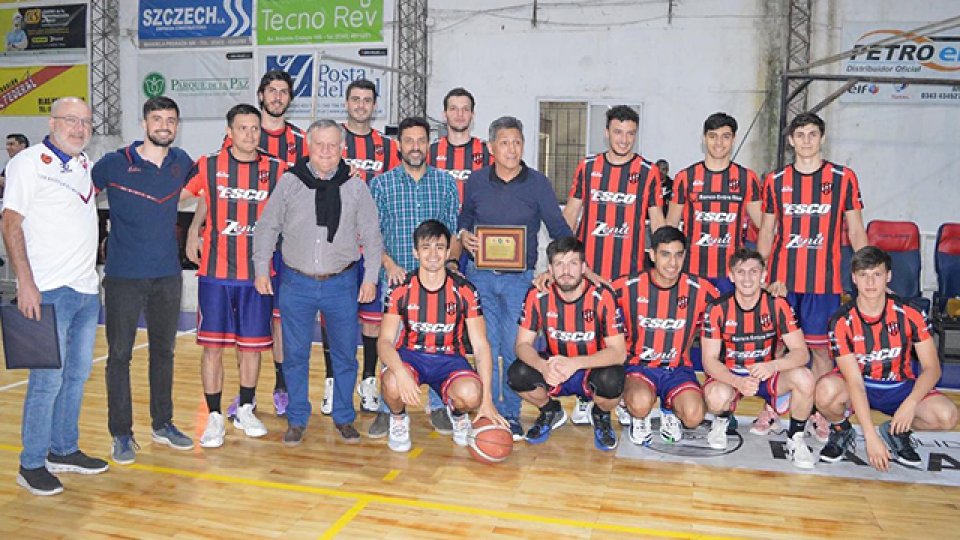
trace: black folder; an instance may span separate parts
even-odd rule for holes
[[[39,321],[24,317],[16,305],[7,304],[0,306],[0,324],[2,328],[4,354],[7,369],[60,369],[62,365],[54,306],[50,304],[41,304],[41,317]]]

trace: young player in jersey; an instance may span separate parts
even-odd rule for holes
[[[719,296],[717,289],[708,280],[681,271],[687,250],[687,239],[679,229],[665,225],[652,234],[650,248],[654,268],[635,275],[622,277],[613,283],[626,332],[627,352],[623,400],[631,417],[629,436],[635,445],[649,445],[652,437],[651,410],[659,397],[662,411],[660,433],[664,441],[674,443],[682,438],[683,426],[694,428],[702,422],[705,412],[703,394],[689,356],[689,350],[703,317],[708,303]]]
[[[443,102],[443,113],[448,133],[431,144],[428,156],[428,164],[449,173],[457,182],[459,196],[462,203],[464,184],[472,172],[483,167],[493,164],[493,158],[485,142],[477,137],[471,135],[475,104],[474,96],[463,87],[451,89],[445,96]]]
[[[846,220],[851,245],[855,251],[867,244],[861,211],[863,207],[857,176],[849,168],[824,160],[821,151],[825,133],[825,122],[815,114],[803,113],[794,118],[788,128],[788,141],[795,153],[795,162],[780,170],[772,172],[765,178],[762,189],[763,214],[758,237],[758,250],[768,262],[770,284],[768,290],[778,297],[786,294],[797,315],[812,355],[811,370],[817,379],[828,372],[835,366],[828,352],[827,321],[840,305],[841,284],[840,265],[840,251],[842,224]],[[826,443],[829,424],[820,414],[813,414],[812,425],[817,439]]]
[[[606,451],[615,449],[618,440],[611,424],[611,411],[619,402],[623,390],[625,350],[623,328],[614,293],[605,286],[598,287],[583,276],[587,268],[583,243],[574,237],[564,237],[551,242],[546,249],[549,267],[553,282],[544,293],[532,286],[524,300],[516,342],[517,361],[508,369],[508,384],[524,400],[540,408],[539,417],[526,434],[526,440],[533,444],[544,443],[552,432],[568,419],[556,397],[574,395],[595,401],[589,412],[594,429],[594,440],[596,448]],[[534,341],[541,332],[546,342],[546,350],[538,353]]]
[[[758,252],[741,248],[730,257],[729,276],[736,290],[722,296],[708,306],[701,338],[703,368],[708,377],[703,386],[708,409],[715,417],[706,441],[713,449],[726,449],[728,423],[742,397],[756,396],[762,398],[780,415],[789,411],[790,419],[786,444],[787,456],[797,468],[813,468],[815,459],[804,440],[805,425],[813,406],[814,377],[806,366],[809,355],[803,336],[791,307],[783,298],[775,297],[762,288],[766,278],[763,260]],[[777,357],[777,346],[781,339],[789,352]]]
[[[373,178],[401,164],[397,143],[373,128],[371,124],[378,96],[375,84],[364,78],[349,83],[346,92],[347,121],[344,125],[347,135],[343,155],[347,164],[353,167],[367,183]],[[382,289],[379,285],[374,301],[360,305],[359,314],[363,347],[362,379],[356,390],[361,399],[361,410],[369,412],[377,412],[380,405],[376,380],[377,350],[377,341],[382,313]],[[333,378],[325,380],[325,395],[333,395]]]
[[[854,300],[844,305],[834,314],[829,323],[831,347],[838,369],[820,379],[816,388],[816,406],[831,423],[829,441],[820,453],[820,461],[839,462],[854,445],[856,436],[848,418],[849,412],[855,412],[863,431],[868,459],[877,470],[887,471],[890,458],[904,465],[918,467],[922,462],[911,443],[912,430],[949,431],[958,424],[958,410],[954,403],[934,388],[942,374],[940,363],[928,323],[923,313],[886,291],[892,277],[890,256],[878,247],[866,246],[856,252],[851,261],[852,279],[858,293]],[[893,417],[876,430],[870,413],[872,409]],[[919,361],[919,372],[915,360]]]
[[[724,294],[733,290],[733,286],[727,277],[726,264],[730,255],[743,245],[743,230],[747,214],[755,224],[761,220],[760,186],[758,177],[753,171],[731,160],[738,124],[734,118],[721,112],[708,116],[703,125],[704,159],[677,173],[674,179],[673,194],[666,222],[679,228],[681,220],[688,245],[688,256],[683,267],[683,271],[707,278]]]
[[[261,437],[268,431],[253,412],[255,392],[260,366],[260,353],[271,348],[273,341],[271,336],[272,298],[259,294],[254,287],[251,256],[253,230],[269,195],[285,168],[285,163],[258,150],[262,114],[252,105],[239,104],[227,112],[227,133],[232,145],[198,160],[186,188],[189,194],[203,197],[206,212],[198,284],[198,344],[204,347],[201,376],[209,412],[207,425],[199,443],[204,447],[218,447],[223,444],[225,428],[221,407],[223,380],[222,348],[236,346],[240,375],[240,403],[233,424],[251,437]]]
[[[584,159],[578,166],[563,214],[568,224],[585,247],[587,264],[592,272],[609,282],[618,277],[638,274],[644,267],[647,220],[653,232],[664,224],[661,177],[659,169],[634,151],[639,124],[639,114],[627,105],[619,105],[607,110],[605,132],[608,143],[608,151]],[[589,423],[588,402],[578,399],[572,415],[573,424]]]
[[[391,289],[385,300],[385,310],[378,345],[384,368],[381,378],[383,400],[391,410],[388,446],[392,451],[405,452],[411,449],[410,421],[404,407],[421,405],[419,385],[426,384],[441,396],[452,420],[453,441],[460,446],[466,446],[471,424],[468,412],[478,410],[478,417],[487,417],[505,428],[508,422],[499,415],[493,403],[491,386],[492,358],[477,290],[462,275],[447,270],[445,264],[450,254],[451,233],[445,225],[436,220],[426,220],[413,231],[414,255],[420,265],[408,274],[401,284]],[[477,366],[476,372],[467,361],[465,342],[468,330]]]

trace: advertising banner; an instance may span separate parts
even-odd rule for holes
[[[844,61],[841,67],[841,73],[848,76],[865,75],[894,77],[898,76],[937,79],[960,79],[960,28],[926,35],[909,33],[910,29],[922,26],[927,23],[877,23],[852,23],[845,25],[843,33],[845,50],[891,38],[902,37],[907,38],[899,43],[878,47],[858,54]],[[898,104],[928,103],[939,104],[960,104],[960,86],[942,85],[880,84],[865,82],[856,84],[841,97],[841,101],[849,103]]]
[[[138,12],[138,35],[140,48],[179,48],[250,45],[252,41],[252,0],[140,0]]]
[[[89,73],[87,65],[65,65],[61,66],[24,66],[0,68],[0,116],[47,116],[50,111],[50,106],[58,97],[75,96],[89,101]]]
[[[143,99],[164,95],[178,102],[181,118],[223,118],[229,108],[236,104],[245,102],[255,105],[255,84],[252,80],[253,62],[252,52],[230,52],[195,51],[155,54],[142,53],[138,62],[141,93]]]
[[[328,0],[321,2],[314,0],[259,0],[257,7],[257,44],[262,45],[290,45],[327,43],[382,42],[383,12],[383,0]]]
[[[383,48],[338,47],[304,53],[270,54],[263,56],[263,71],[278,69],[286,70],[295,79],[294,98],[287,115],[296,118],[321,118],[346,119],[345,99],[347,86],[356,79],[372,80],[377,87],[378,97],[374,118],[388,119],[391,99],[389,72],[366,65],[359,65],[350,61],[389,66],[388,50]],[[330,56],[345,59],[335,61]]]
[[[62,52],[77,52],[85,50],[87,42],[87,4],[71,4],[58,6],[11,8],[0,9],[0,31],[5,37],[2,50],[4,54],[11,55],[49,51]]]

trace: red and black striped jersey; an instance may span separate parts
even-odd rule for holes
[[[650,367],[693,367],[689,355],[689,348],[703,319],[708,303],[719,297],[719,292],[707,279],[682,272],[676,284],[668,288],[661,288],[656,284],[650,270],[639,275],[620,278],[613,283],[625,330],[628,363]]]
[[[430,290],[421,284],[417,271],[411,271],[403,283],[390,290],[386,296],[384,307],[384,313],[400,315],[402,326],[397,347],[433,354],[453,354],[465,356],[466,320],[482,316],[480,298],[474,286],[461,275],[448,272],[443,285],[438,290]]]
[[[593,271],[608,280],[627,275],[635,275],[642,270],[645,258],[646,226],[649,208],[663,206],[660,170],[650,162],[636,154],[623,165],[610,165],[604,153],[586,158],[578,165],[569,196],[583,201],[583,207],[576,234],[586,247],[586,261]]]
[[[285,161],[288,167],[292,167],[295,162],[302,157],[307,157],[309,153],[305,132],[287,121],[283,129],[276,131],[272,131],[262,128],[260,138],[259,147],[261,151]]]
[[[756,305],[751,310],[746,310],[739,306],[734,292],[727,293],[708,306],[702,334],[705,338],[722,340],[721,360],[729,369],[749,367],[755,363],[773,361],[775,357],[777,345],[782,336],[799,329],[796,317],[792,309],[785,299],[773,296],[762,290],[761,295]]]
[[[520,327],[536,332],[542,332],[546,341],[546,351],[549,356],[560,355],[569,357],[591,355],[606,347],[604,338],[622,334],[623,327],[613,291],[605,287],[598,288],[589,281],[585,280],[586,287],[582,295],[574,302],[565,302],[554,284],[546,292],[539,292],[534,286],[529,290],[525,298],[519,323]]]
[[[860,312],[854,300],[842,306],[832,317],[828,325],[831,347],[834,357],[854,355],[860,367],[863,377],[870,380],[899,381],[916,378],[912,356],[913,343],[917,343],[931,338],[931,329],[923,313],[894,296],[888,296],[883,312],[876,318],[867,317]]]
[[[253,279],[252,249],[254,228],[280,176],[286,169],[285,162],[259,151],[257,160],[248,162],[238,161],[227,148],[216,153],[204,156],[196,162],[185,189],[196,195],[204,197],[208,212],[204,225],[202,253],[198,275],[221,279],[242,280]]]
[[[712,171],[701,161],[679,172],[674,179],[674,202],[684,207],[682,216],[684,232],[688,239],[688,254],[685,260],[684,271],[711,278],[725,277],[728,257],[743,245],[742,233],[747,215],[746,204],[760,201],[760,186],[758,177],[753,171],[734,162],[722,171]]]
[[[356,168],[361,178],[368,182],[374,177],[400,165],[399,149],[397,143],[392,139],[383,135],[378,130],[372,129],[367,135],[359,135],[352,132],[343,124],[346,134],[346,142],[343,153],[343,157],[346,163]]]
[[[465,145],[454,145],[449,143],[447,137],[441,137],[430,145],[428,156],[428,164],[434,167],[445,171],[452,175],[457,182],[459,197],[462,205],[464,187],[467,180],[473,171],[493,164],[493,157],[484,141],[476,137],[472,137]]]
[[[840,267],[841,231],[845,212],[862,209],[863,205],[857,178],[852,170],[825,160],[819,170],[811,174],[801,174],[791,165],[766,177],[763,186],[763,213],[774,214],[777,231],[770,254],[768,278],[771,282],[778,281],[784,282],[789,290],[797,293],[840,294],[842,290]]]

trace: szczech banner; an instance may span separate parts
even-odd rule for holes
[[[257,44],[262,45],[287,45],[329,43],[372,42],[383,42],[383,0],[327,0],[323,1],[309,0],[259,0],[257,4]]]
[[[250,45],[252,41],[252,0],[140,0],[138,12],[138,35],[140,48],[179,48]]]
[[[47,116],[50,111],[50,105],[58,98],[68,96],[77,96],[89,102],[89,77],[87,65],[66,65],[62,66],[24,66],[0,68],[0,116]]]
[[[179,105],[181,118],[223,118],[228,109],[234,105],[245,102],[255,105],[255,87],[252,82],[253,62],[252,53],[247,51],[226,53],[209,51],[189,52],[166,52],[160,53],[143,53],[139,55],[139,77],[142,99],[164,95],[175,100]]]

